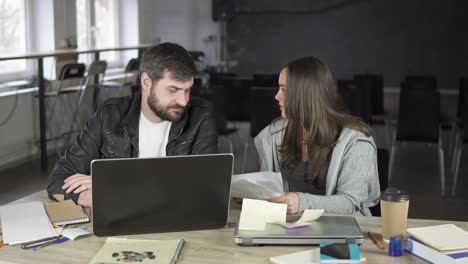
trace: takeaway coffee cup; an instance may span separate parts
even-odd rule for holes
[[[389,241],[390,237],[405,237],[405,232],[407,224],[408,211],[409,205],[409,195],[407,192],[391,187],[389,187],[382,193],[380,198],[381,210],[382,232],[383,239],[387,242]]]

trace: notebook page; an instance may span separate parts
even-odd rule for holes
[[[50,222],[43,205],[40,201],[10,205],[0,207],[0,211],[4,243],[12,245],[33,241],[56,236],[58,235]]]

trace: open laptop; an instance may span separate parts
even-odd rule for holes
[[[93,228],[95,236],[107,236],[150,233],[217,228],[226,226],[229,207],[230,188],[233,165],[233,154],[210,154],[206,155],[174,156],[161,158],[123,159],[94,160],[91,164],[93,207]]]
[[[310,226],[301,227],[288,229],[278,224],[266,224],[265,230],[261,231],[250,231],[238,230],[238,226],[236,226],[234,237],[234,243],[245,246],[274,244],[281,245],[318,244],[327,242],[330,243],[352,243],[361,244],[364,238],[357,222],[353,216],[337,215],[322,215],[317,221],[311,222]],[[288,216],[287,222],[293,222],[301,216]]]

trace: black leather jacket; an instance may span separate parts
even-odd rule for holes
[[[139,122],[141,103],[141,94],[137,93],[133,97],[113,98],[108,100],[98,107],[97,111],[85,126],[74,144],[57,162],[48,180],[47,190],[51,199],[53,199],[52,194],[65,194],[62,187],[66,178],[77,173],[90,175],[90,163],[93,159],[122,158],[138,157],[138,150]],[[217,133],[211,105],[203,99],[192,97],[185,113],[180,121],[172,123],[166,148],[167,156],[217,153]],[[66,199],[70,198],[77,202],[78,194],[66,194]]]

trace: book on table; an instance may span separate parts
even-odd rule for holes
[[[439,251],[447,253],[455,252],[460,251],[468,251],[468,232],[467,232],[453,224],[446,224],[442,225],[430,226],[425,227],[413,228],[408,228],[407,232],[413,237],[427,245]]]
[[[463,251],[448,253],[444,253],[435,249],[412,237],[408,237],[408,243],[407,241],[406,251],[414,255],[431,263],[457,264],[468,264],[468,251]]]
[[[467,232],[453,224],[442,225],[414,228],[408,228],[407,231],[410,234],[406,248],[407,251],[421,258],[433,263],[468,263],[468,232]]]

